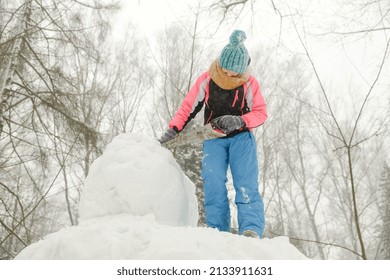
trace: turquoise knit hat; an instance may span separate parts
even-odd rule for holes
[[[229,44],[224,47],[219,58],[219,63],[221,67],[240,74],[244,73],[248,65],[249,55],[247,50],[243,42],[247,38],[245,32],[240,30],[234,30],[229,39]]]

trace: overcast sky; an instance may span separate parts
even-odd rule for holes
[[[360,11],[356,5],[348,5],[342,0],[318,0],[314,1],[304,0],[276,1],[266,0],[262,1],[255,1],[255,9],[250,9],[250,1],[235,22],[225,23],[213,37],[216,51],[220,49],[226,44],[231,31],[236,28],[245,30],[248,36],[246,44],[249,51],[254,50],[260,43],[274,50],[274,55],[282,57],[292,53],[305,52],[297,35],[297,30],[306,44],[324,84],[328,90],[344,96],[351,95],[351,91],[361,91],[362,97],[369,88],[375,78],[386,44],[387,34],[380,32],[351,36],[329,35],[329,31],[350,31],[372,27],[378,18],[377,8],[374,4],[371,11]],[[115,36],[119,39],[124,33],[123,28],[128,20],[133,23],[139,28],[140,36],[153,40],[158,31],[163,30],[173,22],[183,22],[194,17],[190,7],[196,7],[198,0],[132,0],[124,2],[122,12],[118,15]],[[199,25],[202,35],[207,36],[215,31],[218,24],[217,18],[206,17],[201,19]],[[390,79],[389,63],[386,63],[383,78],[378,85],[378,89],[381,89],[383,81],[386,77]],[[283,15],[294,15],[281,18],[278,12],[273,9],[273,2]],[[208,0],[204,0],[201,4],[206,5]]]

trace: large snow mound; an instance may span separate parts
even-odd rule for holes
[[[93,163],[89,174],[86,179],[80,204],[80,225],[66,228],[47,236],[42,240],[25,248],[15,259],[169,259],[307,259],[284,237],[260,240],[222,232],[209,228],[196,228],[198,212],[194,185],[184,174],[169,151],[162,147],[156,140],[136,134],[123,134],[116,137],[107,147],[102,156]]]
[[[198,210],[194,184],[185,176],[169,151],[162,147],[156,140],[136,134],[120,134],[106,148],[102,156],[93,163],[89,174],[86,179],[84,188],[80,203],[80,219],[82,220],[109,215],[126,213],[136,215],[144,215],[153,214],[159,223],[171,225],[197,225]]]
[[[49,235],[43,240],[28,247],[18,255],[17,259],[59,259],[63,260],[84,259],[93,259],[116,260],[123,259],[158,260],[193,259],[191,260],[212,259],[278,259],[282,260],[301,259],[307,259],[296,248],[289,243],[286,237],[260,240],[221,232],[211,228],[177,227],[159,224],[150,216],[139,217],[124,214],[122,215],[108,216],[84,221],[80,225],[64,229],[59,232]]]

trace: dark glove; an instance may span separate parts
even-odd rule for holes
[[[171,128],[167,130],[161,137],[158,141],[162,144],[173,139],[177,134],[175,130]]]
[[[211,121],[213,127],[222,130],[225,134],[229,134],[234,131],[239,129],[245,126],[245,121],[240,116],[226,115],[217,118]]]

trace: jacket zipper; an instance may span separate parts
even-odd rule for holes
[[[236,92],[235,97],[233,102],[232,107],[234,107],[238,99],[238,96],[239,90],[236,90]]]
[[[244,92],[244,95],[242,99],[241,109],[243,109],[245,104],[246,94],[245,90]]]
[[[209,123],[212,117],[213,113],[213,110],[212,112],[211,110],[210,115],[206,123],[207,125]]]

